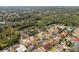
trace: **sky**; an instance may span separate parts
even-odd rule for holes
[[[79,6],[79,0],[0,0],[0,6]]]

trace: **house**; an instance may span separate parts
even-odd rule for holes
[[[0,22],[0,24],[5,24],[5,21],[1,21],[3,22]]]
[[[27,48],[23,45],[19,45],[19,47],[15,50],[18,52],[23,52],[27,50]]]

